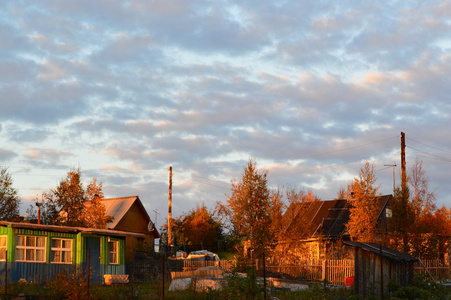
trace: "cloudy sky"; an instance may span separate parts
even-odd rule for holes
[[[400,183],[400,131],[406,132],[407,168],[420,158],[440,203],[451,207],[451,187],[449,181],[451,154],[450,85],[451,55],[451,1],[275,1],[129,0],[27,1],[11,0],[0,3],[0,164],[8,167],[24,204],[23,213],[35,196],[55,187],[71,168],[80,166],[85,183],[95,177],[104,184],[105,197],[139,195],[152,219],[159,210],[159,226],[167,213],[169,166],[173,167],[173,215],[177,216],[204,202],[210,208],[230,194],[230,180],[240,178],[244,164],[253,156],[261,169],[266,169],[271,187],[283,186],[306,190],[310,189],[323,199],[334,199],[340,187],[346,186],[367,160],[375,165],[381,194],[392,193],[393,169],[389,165],[396,164],[396,184]]]

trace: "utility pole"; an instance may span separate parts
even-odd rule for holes
[[[169,251],[172,251],[172,234],[171,230],[172,210],[172,166],[170,166],[169,169],[169,189],[168,208],[168,243]]]
[[[407,187],[406,165],[405,152],[405,146],[406,148],[405,139],[405,133],[403,132],[401,132],[401,187],[403,191],[405,191]]]
[[[389,166],[393,167],[393,197],[395,194],[395,168],[397,165],[395,164],[391,164],[393,165],[383,165],[385,166]]]

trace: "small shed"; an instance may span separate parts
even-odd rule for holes
[[[419,259],[403,253],[374,243],[366,243],[345,241],[344,244],[355,249],[355,272],[354,285],[356,294],[364,298],[370,295],[375,295],[379,298],[388,292],[387,284],[391,280],[403,286],[407,286],[413,284],[414,272],[414,263]]]

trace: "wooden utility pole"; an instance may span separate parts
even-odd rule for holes
[[[169,189],[168,208],[168,243],[169,251],[173,250],[172,249],[172,234],[171,230],[172,210],[172,166],[170,166],[169,169]]]
[[[405,133],[403,132],[401,132],[401,187],[403,191],[405,191],[407,187],[406,165],[405,152],[405,146],[406,148],[405,139]]]

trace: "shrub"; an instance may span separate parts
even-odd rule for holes
[[[51,281],[47,281],[45,286],[48,292],[48,296],[52,299],[86,299],[88,294],[88,286],[87,275],[82,272],[79,271],[71,273],[65,272],[60,273]]]

